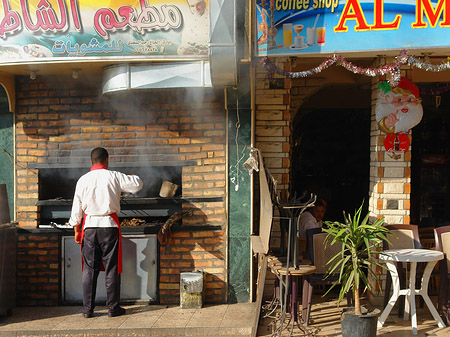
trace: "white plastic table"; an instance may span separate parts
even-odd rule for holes
[[[408,319],[410,309],[412,329],[413,335],[417,335],[417,321],[415,299],[415,295],[421,295],[423,298],[438,326],[446,327],[430,299],[428,295],[428,284],[431,273],[438,260],[444,259],[444,254],[439,251],[424,249],[394,249],[381,252],[379,258],[385,262],[392,277],[393,293],[386,307],[378,319],[378,327],[382,327],[385,321],[400,295],[406,295],[405,306],[405,310],[404,319]],[[410,264],[409,288],[405,289],[400,289],[400,285],[399,278],[395,262],[405,262]],[[418,262],[427,262],[423,275],[420,289],[416,289],[416,271]]]

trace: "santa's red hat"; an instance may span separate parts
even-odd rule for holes
[[[392,89],[399,88],[406,90],[410,92],[418,99],[420,94],[417,85],[410,81],[407,78],[403,77],[402,76],[397,86],[392,88]]]

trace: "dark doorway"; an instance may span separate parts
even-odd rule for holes
[[[329,88],[320,92],[295,116],[293,133],[294,143],[292,157],[292,190],[299,194],[306,190],[315,193],[326,200],[328,204],[325,220],[337,220],[342,221],[342,210],[353,213],[365,199],[365,211],[368,206],[370,148],[370,90],[345,87],[339,88]],[[325,107],[318,103],[320,100],[325,101],[329,100],[331,106]],[[339,97],[335,101],[332,97]]]
[[[411,167],[412,171],[411,202],[411,223],[426,227],[437,227],[450,225],[450,214],[449,210],[450,202],[450,132],[450,83],[434,83],[432,84],[419,84],[424,112],[422,120],[417,126],[412,129],[412,162]]]

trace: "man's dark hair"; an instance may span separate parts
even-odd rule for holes
[[[315,206],[319,206],[326,207],[327,205],[324,199],[317,199],[315,203]]]
[[[107,150],[101,147],[97,147],[91,151],[91,160],[93,164],[100,164],[105,163],[109,156]]]

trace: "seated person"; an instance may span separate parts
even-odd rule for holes
[[[314,228],[322,228],[323,224],[322,220],[325,214],[326,210],[326,202],[322,199],[317,199],[314,206],[305,212],[301,214],[299,221],[299,237],[306,238],[306,230]]]

